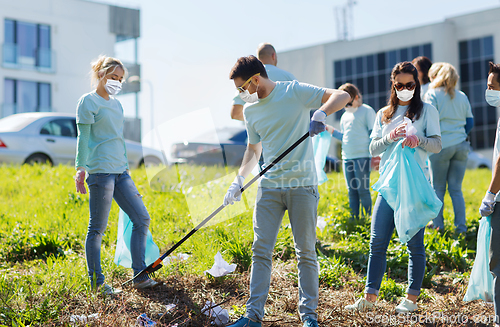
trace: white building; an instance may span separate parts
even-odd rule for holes
[[[338,41],[285,52],[279,54],[279,67],[293,73],[298,80],[321,86],[338,88],[343,83],[350,82],[358,86],[366,103],[378,110],[386,104],[389,90],[390,72],[395,64],[422,55],[426,56],[434,62],[448,62],[457,68],[460,75],[459,88],[467,94],[472,105],[475,123],[470,135],[471,144],[474,149],[486,155],[491,156],[498,114],[495,109],[487,105],[484,98],[489,61],[500,63],[500,8],[450,18],[442,22],[371,37],[349,41]],[[337,127],[340,112],[328,118],[328,122]],[[337,155],[337,149],[330,150]]]
[[[140,36],[139,19],[139,10],[117,7],[99,3],[81,0],[0,0],[0,43],[2,48],[0,67],[0,118],[16,113],[38,111],[75,112],[77,101],[81,95],[92,90],[89,71],[91,61],[101,54],[113,55],[116,42],[132,38],[136,39]],[[140,75],[137,62],[130,66],[135,75]],[[129,138],[137,139],[137,136],[131,136],[129,127]],[[140,126],[140,122],[133,122],[136,126]]]

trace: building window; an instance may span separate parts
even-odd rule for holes
[[[422,55],[427,57],[432,60],[432,44],[424,44],[373,54],[340,60],[334,62],[334,73],[335,87],[337,88],[341,85],[348,82],[356,85],[362,94],[363,98],[363,102],[368,104],[377,111],[381,108],[385,106],[390,95],[390,76],[392,69],[396,63],[404,61],[410,61],[414,58]],[[336,112],[336,118],[339,120],[344,110]]]
[[[53,62],[52,57],[50,27],[49,25],[29,23],[9,19],[5,19],[4,24],[4,32],[3,57],[2,61],[4,67],[12,68],[35,69],[51,72]]]
[[[5,101],[2,106],[1,118],[13,114],[27,112],[46,112],[51,111],[51,88],[50,84],[37,82],[9,79],[4,79],[4,97]]]
[[[479,149],[490,148],[494,146],[497,118],[496,109],[488,105],[485,100],[484,95],[486,87],[489,68],[489,61],[494,61],[493,38],[491,35],[486,37],[473,39],[459,42],[460,81],[462,91],[468,95],[474,117],[474,127],[470,134],[470,138],[471,144],[474,149]]]

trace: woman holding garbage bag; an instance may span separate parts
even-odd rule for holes
[[[428,178],[427,163],[428,152],[436,153],[441,150],[439,115],[436,109],[432,105],[422,102],[420,95],[420,86],[417,69],[409,62],[403,62],[395,65],[391,74],[391,95],[387,106],[378,111],[371,136],[370,153],[374,156],[381,155],[380,168],[382,172],[393,152],[399,151],[398,147],[410,147],[417,165],[415,169],[410,174],[422,174],[425,183]],[[357,310],[362,311],[374,308],[386,266],[386,253],[395,225],[395,210],[390,206],[385,198],[379,193],[374,206],[371,225],[371,233],[370,248],[365,295],[353,304],[346,306],[346,310]],[[401,303],[396,307],[396,312],[414,312],[417,308],[416,300],[419,296],[425,270],[424,228],[420,228],[407,242],[409,256],[407,297],[402,299]],[[410,133],[410,124],[405,122],[405,118],[410,120],[412,125],[416,130],[415,134]],[[407,192],[422,192],[418,188]]]
[[[95,90],[82,96],[78,101],[77,110],[77,127],[78,131],[76,161],[76,174],[75,178],[77,191],[86,195],[85,176],[88,172],[87,182],[89,189],[90,219],[85,244],[88,273],[92,288],[111,295],[122,292],[104,283],[105,278],[101,270],[100,250],[102,237],[106,229],[113,197],[116,202],[130,218],[133,224],[131,244],[132,267],[135,275],[146,267],[145,260],[146,239],[150,221],[150,217],[139,193],[129,174],[127,157],[123,131],[124,114],[121,104],[114,96],[121,90],[122,81],[126,72],[124,67],[120,60],[111,57],[101,56],[92,64],[91,72],[93,80],[97,85]],[[134,288],[142,289],[152,287],[159,284],[146,276],[141,280],[134,280]]]

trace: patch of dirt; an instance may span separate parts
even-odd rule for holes
[[[214,279],[204,276],[189,276],[171,275],[160,285],[150,290],[138,291],[132,288],[125,288],[123,293],[113,298],[91,295],[80,294],[69,303],[66,312],[54,326],[69,325],[71,314],[86,315],[98,312],[99,318],[89,321],[89,326],[134,326],[137,316],[144,313],[157,323],[156,327],[171,326],[214,326],[211,319],[200,311],[208,300],[215,303],[232,313],[232,306],[243,307],[248,297],[249,272]],[[363,292],[362,283],[355,287],[349,284],[338,290],[320,286],[320,297],[317,312],[320,326],[455,326],[493,326],[493,305],[480,301],[462,302],[466,287],[465,282],[455,282],[446,276],[435,276],[433,280],[437,285],[425,290],[428,296],[419,299],[419,309],[416,313],[405,315],[396,315],[395,310],[396,302],[379,301],[376,310],[366,313],[356,313],[344,311],[344,306],[355,302]],[[269,295],[265,308],[266,316],[262,326],[269,327],[287,326],[294,327],[302,326],[297,310],[298,292],[295,261],[291,260],[287,263],[275,262]],[[176,308],[165,314],[167,304],[175,304]],[[239,318],[239,314],[230,316],[233,322]]]

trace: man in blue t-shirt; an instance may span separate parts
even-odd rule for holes
[[[318,285],[318,268],[315,248],[317,211],[319,196],[317,188],[317,179],[311,139],[308,138],[260,178],[253,218],[254,238],[250,286],[250,296],[246,304],[246,314],[230,326],[237,327],[260,327],[270,284],[273,251],[284,213],[288,211],[298,260],[299,296],[298,310],[305,327],[318,327],[316,310],[319,296]],[[248,143],[238,175],[230,187],[224,199],[224,206],[241,200],[241,193],[237,195],[243,184],[245,178],[254,168],[263,148],[265,157],[270,163],[293,144],[309,130],[309,135],[314,136],[325,130],[325,121],[327,116],[343,108],[351,99],[350,95],[344,91],[322,88],[296,81],[276,82],[269,79],[264,65],[254,56],[240,57],[231,71],[230,76],[244,101],[251,104],[243,111],[248,137]],[[309,122],[309,111],[314,108],[319,108]]]
[[[500,202],[500,118],[497,123],[496,136],[494,147],[494,152],[493,157],[494,167],[490,184],[479,210],[481,217],[491,216],[491,238],[489,256],[490,260],[489,264],[490,270],[494,277],[494,289],[493,296],[495,315],[495,326],[500,327],[500,242],[497,241],[500,236],[500,204],[497,203]],[[497,110],[500,106],[500,64],[496,64],[489,62],[490,67],[487,82],[487,89],[485,93],[486,102],[492,107],[488,110]]]

